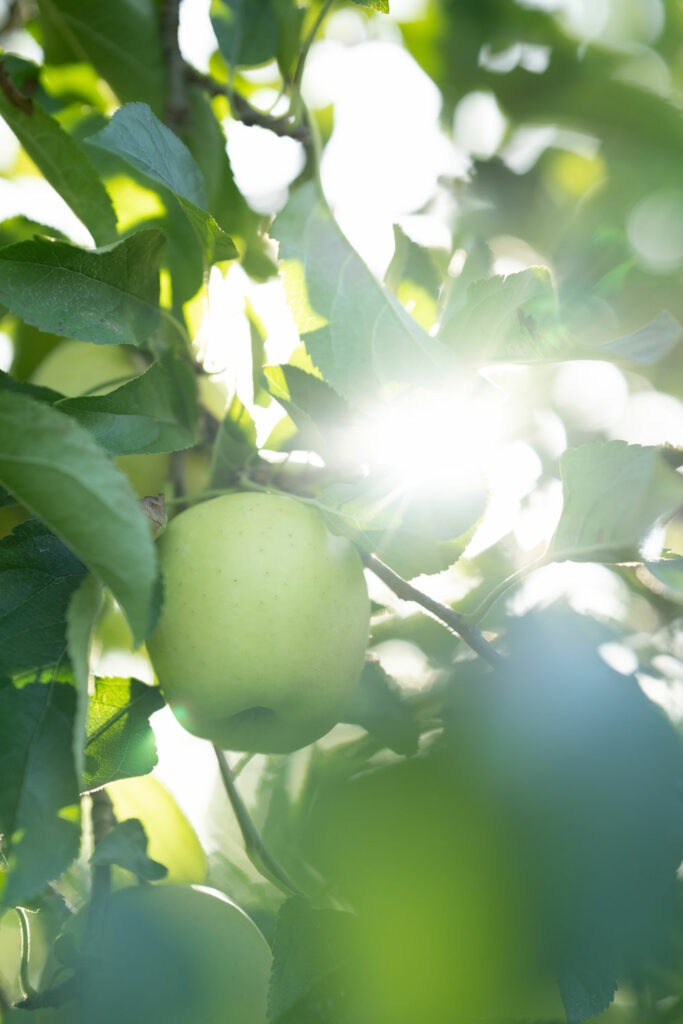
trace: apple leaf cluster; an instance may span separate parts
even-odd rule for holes
[[[377,0],[212,0],[204,26],[212,38],[205,64],[189,54],[187,25],[201,13],[193,0],[39,0],[0,11],[0,105],[3,182],[17,201],[0,224],[0,1024],[186,1024],[189,1020],[249,1024],[579,1024],[672,1024],[683,1019],[681,608],[683,603],[682,282],[681,6],[672,0],[604,0],[600,25],[570,5],[448,0],[396,5]],[[165,770],[182,778],[186,750],[202,749],[216,766],[165,786]],[[285,185],[259,186],[281,163],[297,164]],[[343,177],[363,182],[350,202]]]

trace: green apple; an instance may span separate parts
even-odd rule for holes
[[[51,388],[69,397],[85,394],[105,394],[122,385],[126,380],[139,374],[145,368],[136,363],[135,353],[124,346],[97,345],[75,340],[67,340],[56,347],[44,358],[31,377],[31,382],[37,385]],[[116,461],[120,468],[125,472],[139,497],[155,494],[162,490],[169,473],[170,455],[159,454],[118,456]]]
[[[258,928],[240,908],[216,890],[178,885],[136,886],[115,891],[107,898],[95,927],[91,929],[85,912],[80,913],[67,928],[81,945],[84,962],[79,1000],[52,1012],[37,1015],[38,1024],[67,1021],[71,1024],[187,1024],[191,1022],[233,1021],[237,1024],[265,1024],[271,960],[270,948]],[[63,971],[52,980],[63,981],[66,976]],[[43,987],[51,985],[48,977]]]
[[[237,492],[196,505],[173,519],[158,542],[165,583],[165,602],[159,625],[148,641],[148,650],[161,686],[178,720],[191,732],[226,749],[262,752],[289,752],[316,740],[337,722],[357,684],[363,664],[369,629],[369,601],[360,558],[348,540],[330,534],[316,511],[291,497]]]

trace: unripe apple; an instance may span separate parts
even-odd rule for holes
[[[318,512],[291,497],[237,492],[196,505],[173,519],[158,543],[165,584],[165,601],[159,625],[148,641],[148,649],[161,686],[178,720],[190,731],[226,749],[265,752],[289,752],[316,740],[337,722],[358,682],[368,637],[369,601],[360,558],[348,540],[330,534]]]
[[[141,372],[144,367],[136,365],[134,352],[123,346],[98,345],[74,340],[67,340],[56,347],[44,358],[31,377],[32,383],[53,389],[71,398],[84,394],[106,394]],[[168,476],[170,455],[163,453],[155,454],[118,456],[115,461],[126,474],[139,497],[160,492]]]
[[[92,926],[84,910],[67,926],[82,954],[79,998],[55,1010],[36,1013],[36,1024],[171,1024],[188,1024],[195,1021],[229,1021],[238,1024],[265,1024],[271,960],[270,948],[258,928],[242,910],[216,890],[178,885],[129,887],[110,894]],[[45,988],[66,978],[65,970],[44,979]]]

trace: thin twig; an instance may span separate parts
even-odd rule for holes
[[[296,66],[292,80],[292,93],[293,99],[292,104],[293,110],[297,109],[298,101],[305,65],[310,48],[324,20],[335,0],[324,0],[309,34],[304,42],[299,54]]]
[[[165,122],[175,133],[180,133],[186,124],[189,114],[189,108],[187,92],[187,81],[185,73],[185,63],[180,52],[178,38],[180,0],[164,0],[162,11],[162,41],[168,77],[165,110]]]
[[[86,928],[86,946],[91,935],[98,930],[99,925],[105,902],[111,889],[111,864],[91,865],[91,891]],[[94,846],[96,847],[104,837],[117,823],[111,799],[104,788],[91,793],[91,816]]]
[[[482,635],[478,628],[469,624],[461,614],[423,593],[401,577],[374,555],[364,554],[363,558],[365,565],[395,593],[400,599],[416,602],[446,625],[448,629],[460,637],[466,644],[495,669],[500,669],[504,664],[504,659]]]
[[[250,816],[235,784],[233,774],[223,751],[214,745],[215,752],[223,784],[243,837],[246,853],[252,863],[263,876],[288,896],[302,894],[290,879],[284,870],[265,847],[262,839]]]
[[[226,96],[230,102],[232,116],[247,126],[257,126],[265,128],[271,131],[279,137],[289,137],[302,142],[308,142],[309,132],[307,125],[296,124],[289,115],[276,117],[258,110],[249,104],[247,100],[234,90],[226,83],[222,83],[211,77],[200,72],[186,64],[185,69],[185,79],[190,83],[199,85],[212,96]]]

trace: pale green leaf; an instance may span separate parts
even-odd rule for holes
[[[89,574],[83,580],[71,598],[66,617],[66,632],[68,653],[76,689],[76,703],[72,744],[75,764],[78,775],[82,774],[84,767],[85,729],[88,710],[88,687],[90,670],[89,663],[91,642],[93,629],[101,609],[103,596],[101,584],[95,577]]]

